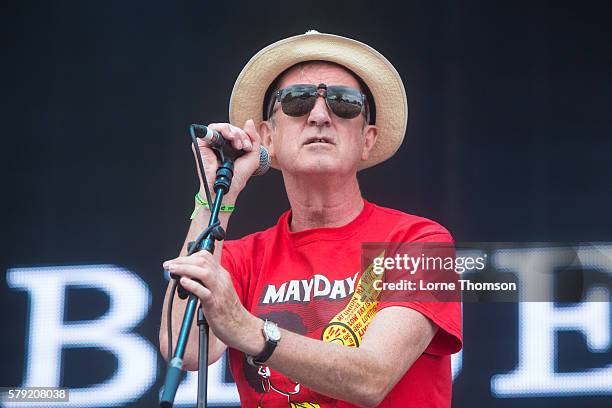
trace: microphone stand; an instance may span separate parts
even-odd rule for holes
[[[188,256],[203,249],[213,254],[216,240],[224,240],[225,232],[221,226],[218,217],[223,196],[229,191],[233,175],[234,161],[242,153],[229,146],[221,150],[214,150],[221,163],[217,171],[213,189],[217,193],[212,207],[208,226],[196,241],[190,242],[188,246]],[[168,366],[164,385],[161,391],[160,407],[169,408],[173,406],[174,399],[180,382],[184,355],[198,300],[197,296],[188,292],[179,285],[179,297],[184,298],[189,297],[174,354]],[[198,376],[198,408],[206,408],[207,401],[208,356],[209,328],[200,304],[198,308],[197,321],[199,329]],[[173,279],[180,278],[174,274]]]

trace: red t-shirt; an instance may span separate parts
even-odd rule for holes
[[[348,346],[358,346],[364,331],[377,310],[394,305],[409,307],[420,312],[439,326],[438,332],[427,348],[385,398],[380,406],[409,407],[450,407],[452,380],[449,354],[459,351],[462,345],[461,318],[460,304],[452,302],[378,302],[365,305],[358,293],[361,264],[361,243],[366,242],[452,242],[452,238],[446,229],[433,221],[375,205],[364,200],[364,208],[357,218],[345,226],[334,228],[321,228],[298,232],[289,232],[290,210],[283,214],[274,227],[234,241],[226,241],[223,247],[222,264],[231,274],[237,294],[244,306],[256,316],[273,321],[283,328],[312,338],[339,342]],[[354,405],[319,394],[265,366],[257,368],[248,365],[244,353],[229,348],[230,366],[244,407],[350,407]],[[350,314],[358,314],[352,320]]]

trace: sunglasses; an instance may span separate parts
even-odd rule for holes
[[[328,86],[324,83],[317,86],[309,84],[297,84],[278,90],[272,99],[268,111],[268,119],[275,112],[274,106],[277,101],[281,104],[282,111],[289,116],[296,117],[300,117],[309,113],[314,107],[319,96],[325,98],[326,104],[336,116],[346,119],[351,119],[356,117],[365,111],[366,121],[369,122],[369,115],[367,104],[366,96],[358,90],[347,86]]]

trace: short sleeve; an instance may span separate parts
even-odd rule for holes
[[[407,307],[417,311],[426,317],[438,326],[438,331],[424,352],[434,355],[449,355],[460,351],[462,347],[461,318],[461,304],[457,302],[379,302],[377,311],[388,307],[395,306]]]
[[[462,347],[462,317],[461,302],[455,301],[401,301],[397,297],[386,300],[382,296],[376,310],[380,310],[393,306],[407,307],[417,311],[426,317],[438,326],[438,331],[424,352],[434,355],[448,355],[458,352]],[[418,231],[413,230],[407,233],[397,230],[389,238],[389,242],[441,243],[454,243],[453,238],[447,230],[428,219]]]
[[[235,260],[240,258],[236,256],[241,252],[240,241],[230,241],[224,241],[222,249],[221,262],[221,266],[229,272],[231,278],[236,292],[242,304],[245,305],[246,300],[245,297],[245,283],[243,277],[245,271],[241,269],[240,263]]]

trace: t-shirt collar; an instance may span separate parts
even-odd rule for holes
[[[359,229],[368,219],[372,213],[374,205],[363,199],[364,205],[362,210],[357,217],[345,225],[338,227],[332,227],[316,228],[292,233],[289,229],[289,224],[291,217],[291,210],[289,210],[280,217],[278,223],[282,235],[296,246],[304,245],[314,241],[318,241],[325,240],[329,241],[346,239],[355,234]]]

